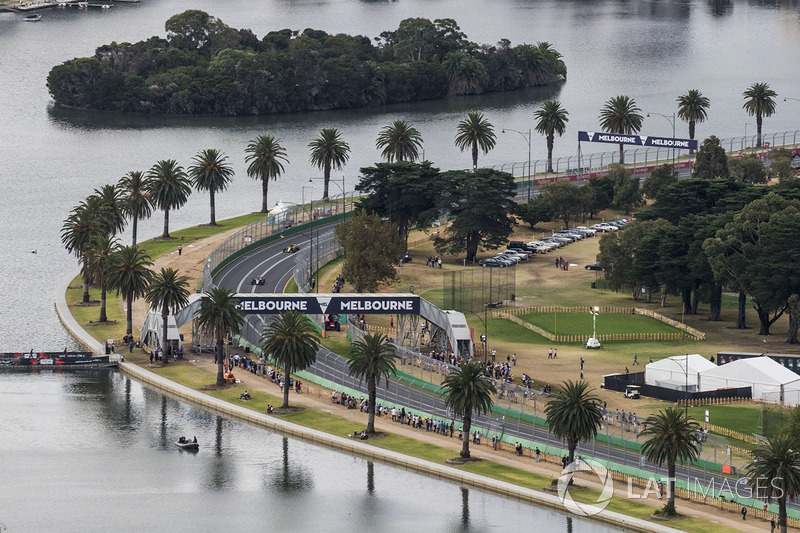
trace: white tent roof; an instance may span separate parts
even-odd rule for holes
[[[286,213],[296,206],[297,204],[292,203],[288,202],[279,201],[268,213],[270,215],[275,216]]]
[[[710,378],[737,380],[750,384],[754,383],[776,385],[783,384],[785,385],[796,381],[800,382],[800,376],[765,355],[761,357],[740,359],[706,371],[701,374],[701,381]]]
[[[699,354],[690,354],[665,358],[645,365],[645,384],[683,390],[688,382],[689,387],[692,388],[697,385],[699,373],[717,367],[714,364]]]

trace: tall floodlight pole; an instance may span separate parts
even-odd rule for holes
[[[671,118],[667,115],[655,112],[646,113],[649,118],[651,114],[660,116],[664,118],[669,122],[672,127],[672,133],[673,143],[676,135],[676,115],[677,114],[673,113]],[[673,173],[675,170],[675,148],[673,144],[672,151],[672,159]]]
[[[526,134],[520,131],[509,128],[505,128],[500,132],[504,134],[506,130],[518,133],[526,140],[528,147],[528,195],[527,200],[530,201],[531,197],[531,182],[533,178],[531,167],[531,151],[532,135],[532,131],[530,128]]]

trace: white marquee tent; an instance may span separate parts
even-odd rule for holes
[[[800,404],[800,376],[768,357],[762,357],[740,359],[700,373],[698,384],[700,391],[709,391],[722,388],[745,387],[752,386],[752,399],[770,401],[794,405]]]
[[[699,354],[691,354],[670,357],[645,365],[645,384],[677,390],[686,390],[688,382],[688,392],[694,392],[697,387],[699,373],[717,367],[712,363]]]

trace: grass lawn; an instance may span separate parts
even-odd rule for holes
[[[649,317],[638,315],[615,313],[599,314],[596,321],[598,335],[614,334],[653,333],[681,333],[678,329]],[[588,335],[593,331],[592,314],[588,313],[535,313],[519,315],[519,318],[554,334],[561,335]]]
[[[756,434],[764,436],[770,436],[778,432],[783,425],[788,419],[788,415],[778,410],[766,408],[757,404],[753,405],[713,405],[690,408],[688,413],[702,424],[705,419],[705,410],[709,410],[709,423],[747,434]],[[766,427],[763,427],[762,421],[766,423]]]

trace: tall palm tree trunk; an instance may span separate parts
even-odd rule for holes
[[[262,178],[262,208],[261,213],[268,213],[269,209],[268,208],[268,178]]]
[[[574,461],[575,453],[577,447],[578,441],[572,439],[568,439],[568,464],[570,464]]]
[[[472,147],[472,151],[473,169],[477,169],[478,165],[478,146],[477,142],[473,142]]]
[[[107,300],[106,295],[106,289],[101,282],[101,294],[100,313],[99,322],[107,322],[107,308],[106,304]]]
[[[470,458],[469,442],[471,429],[471,414],[466,414],[463,418],[463,426],[462,445],[462,449],[460,453],[460,457],[465,458]]]
[[[138,217],[134,215],[132,218],[132,246],[136,247],[137,241],[138,218]]]
[[[547,143],[547,173],[553,173],[552,158],[552,154],[554,147],[554,134],[551,133],[547,135],[546,139]],[[532,175],[530,167],[527,172]]]
[[[695,131],[696,121],[690,119],[689,124],[689,138],[693,140],[695,137]],[[694,153],[694,152],[695,151],[690,149],[689,154],[690,152],[690,155]]]
[[[169,232],[169,207],[168,207],[164,209],[164,224],[162,236],[164,238],[168,238],[170,237]]]
[[[210,195],[210,226],[217,226],[216,220],[215,213],[215,193],[213,189],[210,189],[209,193]]]
[[[620,164],[624,164],[624,146],[621,142],[619,145],[619,162]]]
[[[162,343],[161,347],[162,353],[162,360],[164,364],[167,364],[169,359],[167,354],[168,338],[168,308],[165,306],[162,311]]]
[[[224,371],[224,360],[223,356],[224,338],[224,333],[219,327],[216,332],[216,339],[215,356],[217,364],[217,373],[216,384],[219,386],[225,384]]]
[[[756,118],[757,124],[757,140],[756,147],[759,148],[762,146],[762,116],[761,114],[757,114]]]
[[[82,276],[83,280],[83,295],[82,302],[87,305],[90,301],[89,286],[90,286],[89,282],[88,275],[84,272]]]
[[[128,297],[126,300],[126,335],[132,335],[132,297]]]
[[[323,201],[327,201],[329,198],[329,186],[331,170],[331,162],[330,158],[326,158],[324,164],[324,182]]]
[[[282,408],[289,408],[289,391],[290,387],[289,383],[290,373],[287,371],[285,371],[284,379],[283,396],[283,403]]]
[[[367,433],[375,433],[374,421],[375,423],[375,414],[376,394],[377,396],[375,379],[371,379],[368,384],[368,420]]]
[[[778,500],[779,507],[778,520],[778,525],[780,528],[781,533],[787,533],[787,516],[786,493],[784,492],[782,496]]]
[[[675,488],[676,462],[673,458],[667,461],[668,465],[668,505],[670,509],[674,510],[675,506]]]

